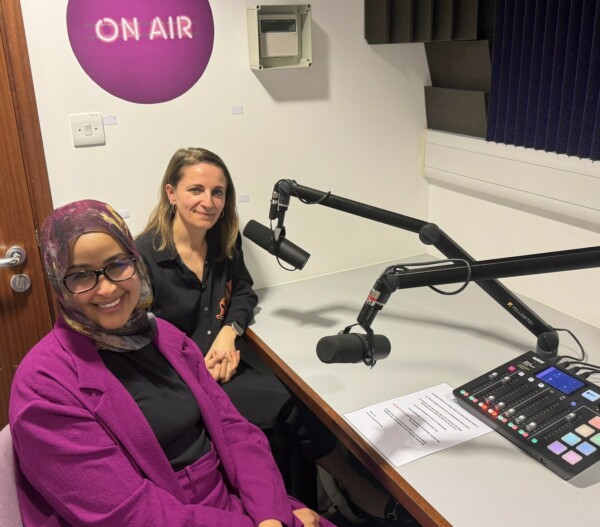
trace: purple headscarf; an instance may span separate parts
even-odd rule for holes
[[[110,205],[94,200],[81,200],[59,207],[48,216],[41,229],[40,242],[43,261],[51,284],[57,294],[61,316],[72,329],[93,339],[99,349],[106,349],[114,351],[130,351],[139,349],[151,342],[153,327],[153,315],[147,312],[153,301],[151,286],[144,263],[136,248],[128,227],[120,215]],[[94,323],[71,303],[72,294],[66,289],[63,280],[69,267],[69,250],[72,245],[81,235],[94,232],[109,234],[128,252],[136,257],[136,268],[141,284],[140,298],[133,312],[123,327],[115,330],[107,330]]]

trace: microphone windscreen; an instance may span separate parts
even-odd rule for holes
[[[246,225],[243,231],[243,235],[264,249],[273,254],[274,249],[273,232],[270,228],[265,226],[254,220],[250,220]]]
[[[283,238],[279,246],[275,251],[276,256],[297,269],[302,270],[309,258],[310,254],[298,246],[287,239]]]
[[[362,361],[366,356],[368,349],[366,334],[348,333],[346,334],[340,334],[321,338],[317,344],[317,355],[320,360],[325,363],[356,363]],[[373,335],[374,345],[374,359],[379,360],[388,356],[391,349],[391,345],[389,339],[383,335]]]
[[[254,220],[250,220],[246,225],[243,231],[243,235],[271,254],[291,265],[296,269],[302,270],[310,256],[310,254],[282,236],[278,245],[274,241],[274,233],[270,228],[265,226]]]

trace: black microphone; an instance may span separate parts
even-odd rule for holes
[[[276,242],[273,230],[267,227],[254,220],[250,220],[246,225],[243,231],[243,235],[273,255],[296,268],[302,270],[311,255],[282,236]]]
[[[328,364],[335,363],[356,363],[366,359],[369,352],[368,340],[366,334],[351,333],[322,337],[317,344],[317,355],[320,361]],[[373,361],[384,359],[390,354],[391,346],[389,339],[383,335],[373,334]]]

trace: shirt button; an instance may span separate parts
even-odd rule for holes
[[[205,312],[209,310],[209,308],[208,307],[204,307],[204,310]]]
[[[209,335],[212,333],[211,330],[208,330],[207,333]]]

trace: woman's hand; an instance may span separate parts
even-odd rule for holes
[[[226,353],[222,352],[216,352],[211,349],[205,357],[205,363],[206,367],[214,379],[218,382],[220,382],[222,375],[222,371],[226,371],[227,368]]]
[[[235,349],[235,341],[236,335],[231,326],[226,326],[222,327],[205,358],[206,365],[215,380],[221,383],[228,382],[235,373],[240,360],[240,351]]]
[[[294,510],[293,513],[296,517],[302,521],[303,526],[308,527],[318,527],[320,524],[320,516],[314,511],[308,508],[303,508]]]

